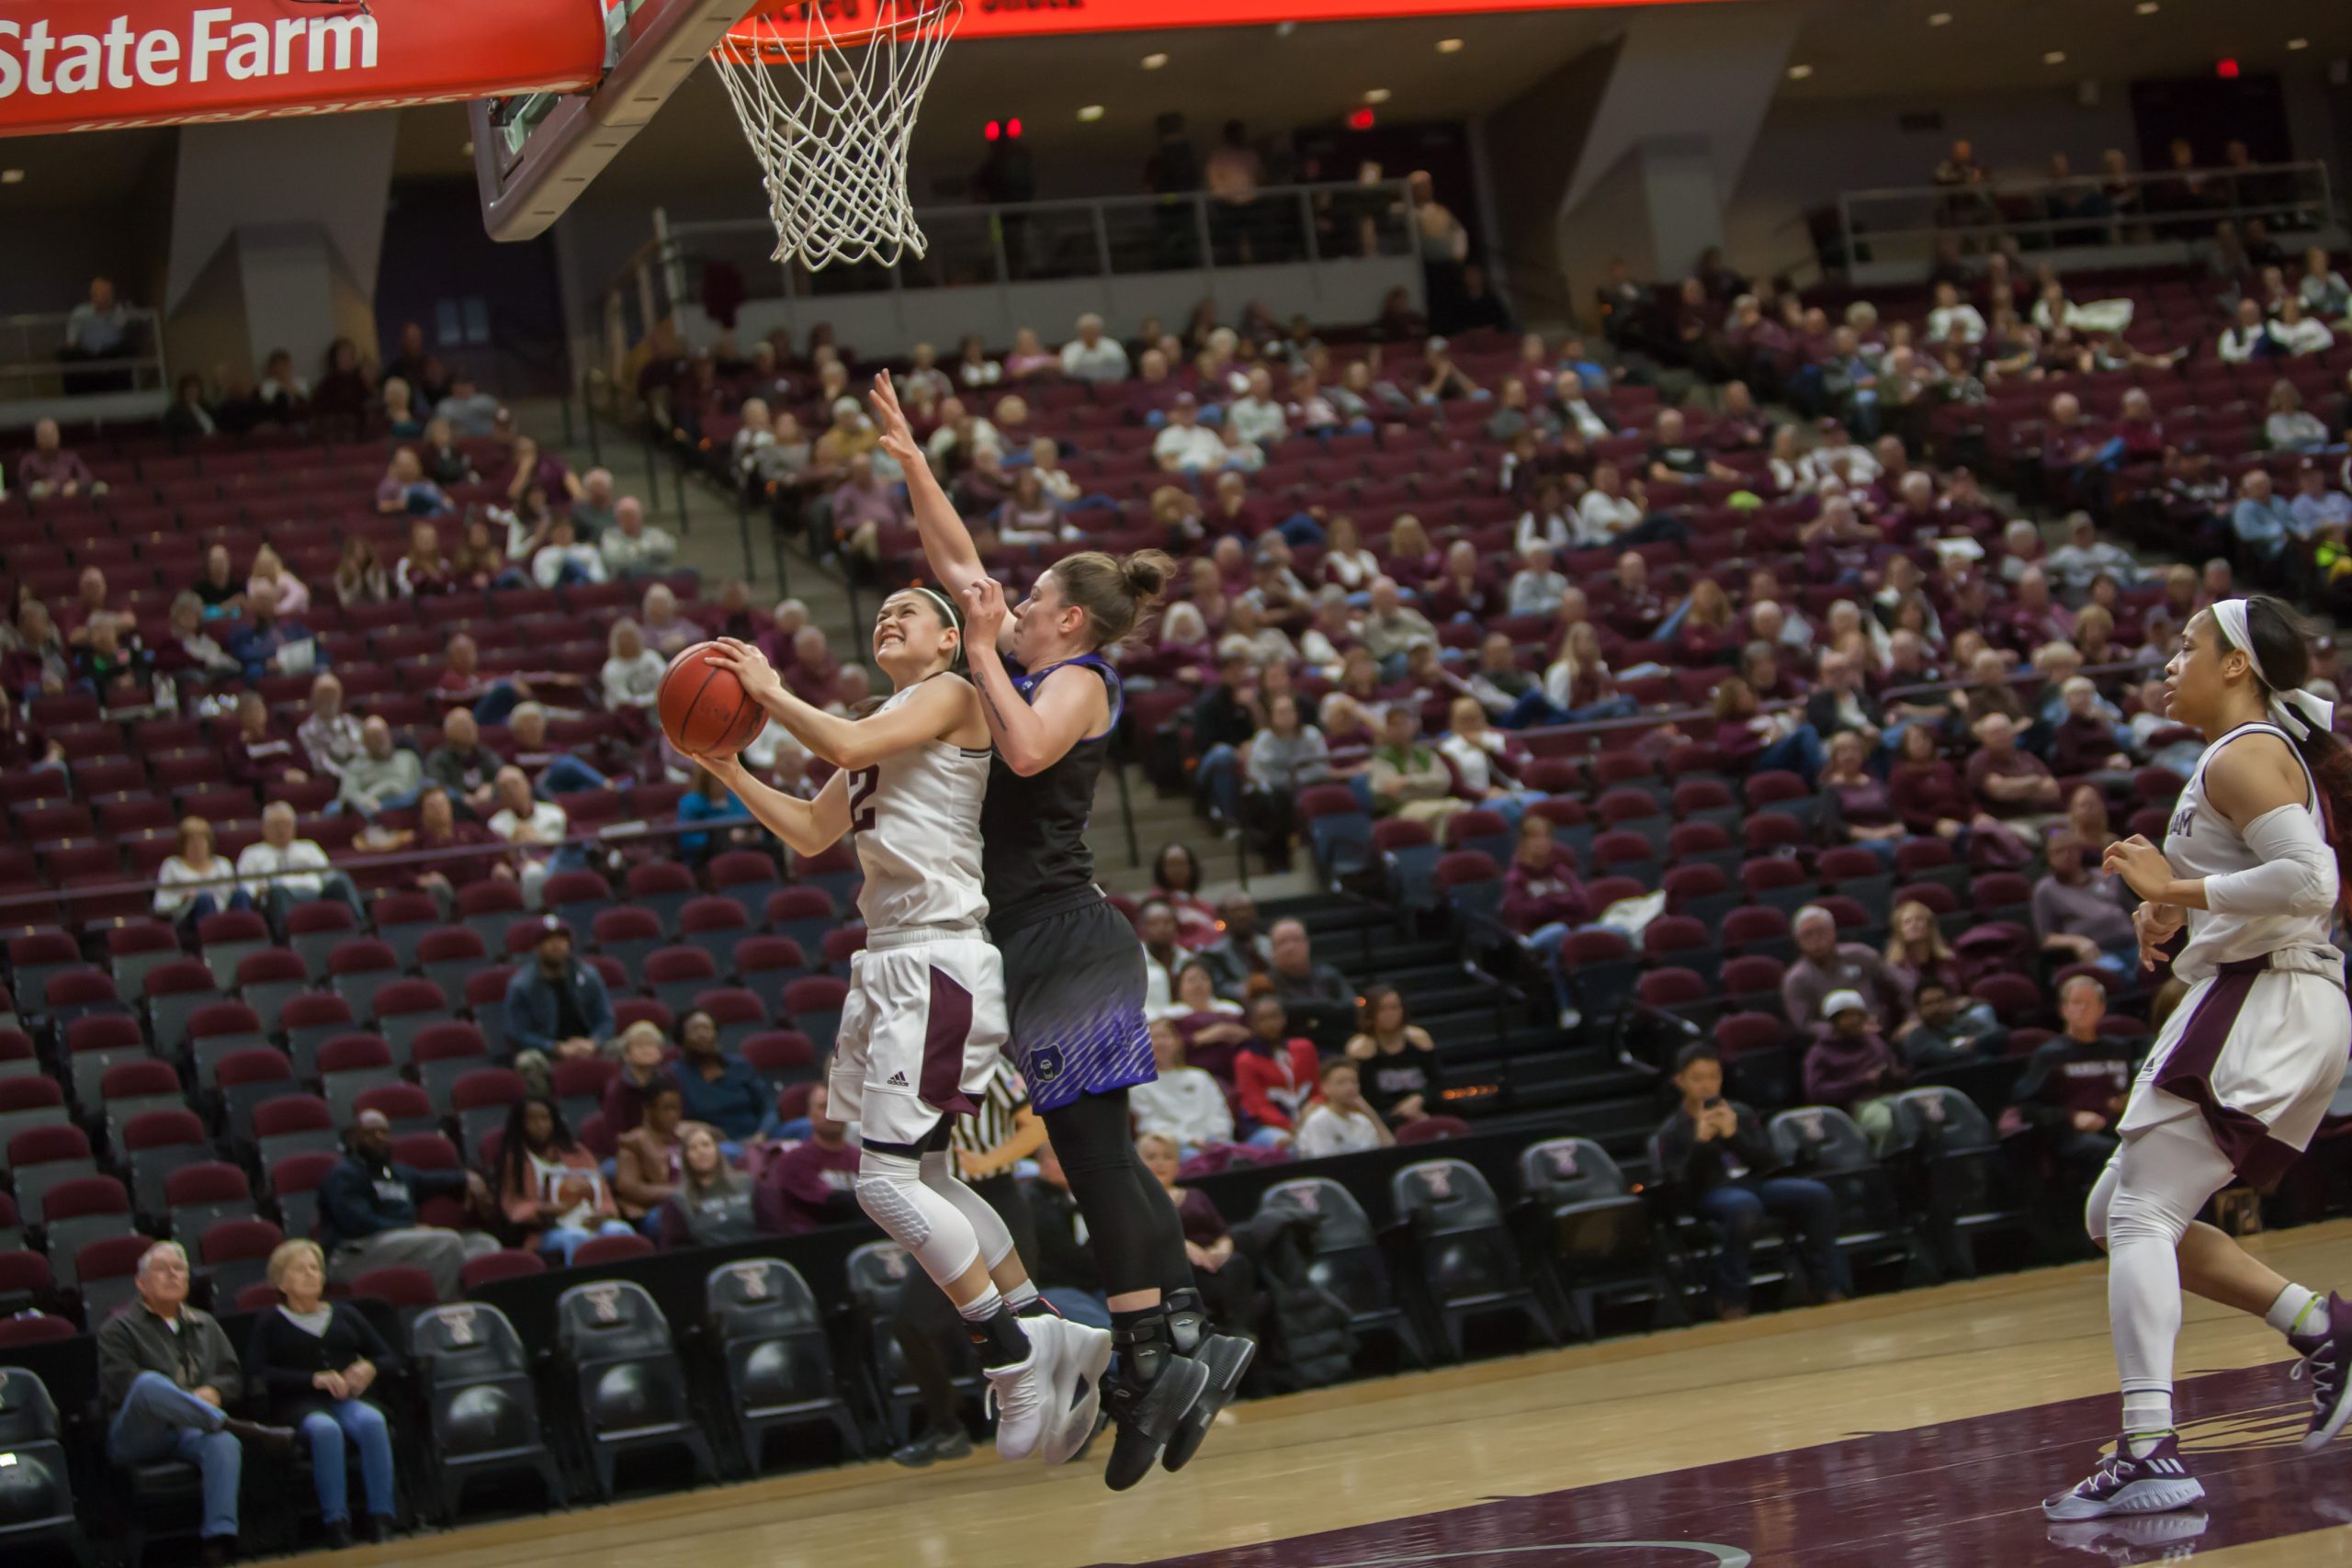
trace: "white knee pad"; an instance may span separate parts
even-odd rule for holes
[[[981,1254],[981,1244],[971,1224],[956,1204],[927,1186],[917,1160],[868,1148],[863,1151],[854,1190],[862,1210],[913,1257],[928,1276],[943,1286],[961,1276]]]
[[[976,1235],[985,1265],[993,1271],[1012,1252],[1014,1242],[1000,1213],[957,1175],[953,1151],[928,1152],[921,1158],[922,1179],[925,1188],[954,1205],[966,1218]]]

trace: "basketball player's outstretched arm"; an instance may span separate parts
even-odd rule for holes
[[[948,593],[958,597],[973,582],[987,576],[969,532],[933,471],[897,399],[888,370],[876,374],[870,400],[878,417],[880,446],[901,465],[911,510],[928,561]]]
[[[1091,669],[1066,666],[1049,672],[1029,701],[1023,701],[998,653],[998,637],[1007,615],[1001,585],[984,575],[958,595],[965,614],[967,659],[994,745],[1009,768],[1026,777],[1055,764],[1083,739],[1100,733],[1109,723],[1108,694],[1102,678]]]
[[[2285,741],[2269,733],[2256,733],[2233,742],[2208,760],[2204,772],[2206,795],[2215,811],[2233,826],[2263,863],[2249,870],[2204,878],[2178,878],[2162,850],[2139,835],[2109,846],[2103,863],[2150,904],[2247,916],[2274,915],[2313,916],[2325,913],[2335,903],[2339,886],[2334,856],[2307,809],[2310,786],[2301,764]]]
[[[798,854],[814,855],[831,846],[848,831],[850,820],[847,794],[849,775],[846,771],[834,773],[812,802],[797,798],[759,781],[745,769],[737,754],[706,756],[697,760],[743,803],[753,818]]]
[[[854,772],[923,741],[971,733],[978,705],[969,682],[953,678],[922,682],[906,702],[859,719],[843,718],[810,705],[788,690],[759,649],[735,639],[721,638],[706,661],[734,672],[748,695],[813,753],[839,768]]]

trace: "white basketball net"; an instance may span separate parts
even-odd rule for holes
[[[894,19],[834,34],[817,2],[801,5],[802,20],[764,14],[745,24],[759,32],[762,48],[721,44],[712,56],[762,173],[778,240],[773,259],[817,269],[836,262],[895,265],[904,253],[925,255],[928,243],[914,217],[908,185],[908,152],[922,97],[961,14],[958,0],[879,0],[879,11]]]

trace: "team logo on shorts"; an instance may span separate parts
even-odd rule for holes
[[[1061,1053],[1058,1047],[1043,1047],[1032,1053],[1029,1057],[1029,1076],[1038,1084],[1048,1084],[1060,1077],[1064,1066]]]

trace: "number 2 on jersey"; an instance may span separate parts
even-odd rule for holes
[[[878,787],[880,769],[876,766],[856,770],[851,773],[848,799],[852,832],[872,831],[876,825],[876,809],[868,803]]]

